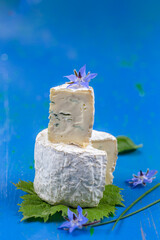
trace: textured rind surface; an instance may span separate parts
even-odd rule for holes
[[[116,137],[115,137],[112,135],[106,132],[99,131],[95,130],[93,130],[92,133],[91,140],[94,141],[99,141],[110,140],[117,141]]]
[[[45,129],[37,135],[35,147],[35,172],[34,187],[35,191],[39,196],[41,198],[52,205],[57,204],[64,204],[68,206],[75,207],[79,205],[82,207],[92,207],[97,206],[100,200],[103,196],[103,193],[105,185],[106,165],[107,161],[107,155],[105,151],[102,151],[92,148],[92,146],[88,146],[84,149],[77,146],[72,145],[60,144],[54,144],[48,141],[48,129]]]
[[[113,172],[114,172],[117,160],[118,151],[117,146],[117,138],[112,135],[108,133],[94,130],[92,132],[91,143],[94,148],[98,148],[97,149],[106,151],[108,160],[107,162],[106,175],[106,184],[112,184],[113,182],[113,177],[114,179]]]
[[[73,89],[67,88],[68,84],[64,84],[50,89],[50,105],[49,114],[50,112],[49,119],[50,119],[48,127],[48,138],[51,142],[56,143],[74,144],[83,147],[89,146],[89,140],[91,136],[93,127],[94,117],[94,93],[93,88],[89,87],[89,89],[83,88]]]

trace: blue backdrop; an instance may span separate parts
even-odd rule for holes
[[[20,222],[22,215],[18,211],[17,203],[21,203],[20,196],[24,193],[15,190],[11,182],[16,182],[20,179],[34,181],[34,145],[36,134],[48,126],[49,89],[64,82],[63,76],[70,74],[74,68],[78,69],[87,63],[87,70],[98,73],[98,77],[91,81],[95,91],[95,118],[94,129],[106,131],[114,135],[126,135],[132,138],[136,144],[143,143],[143,149],[127,155],[119,156],[115,173],[114,184],[124,188],[123,194],[126,206],[152,186],[160,181],[160,173],[153,183],[144,188],[131,189],[125,184],[125,180],[131,177],[133,173],[137,173],[141,168],[144,172],[147,168],[160,170],[160,161],[159,157],[160,147],[159,135],[160,131],[160,62],[159,58],[160,52],[160,2],[155,0],[136,0],[132,1],[122,0],[85,0],[78,1],[52,0],[0,0],[0,7],[0,239],[4,240],[13,239],[19,240],[24,239],[33,240],[70,239],[135,239],[151,240],[160,239],[160,208],[159,204],[141,213],[120,222],[114,231],[111,231],[112,225],[107,225],[96,228],[92,237],[89,230],[77,230],[71,236],[68,232],[56,230],[60,223]],[[134,207],[130,212],[160,198],[160,191],[157,189]],[[117,209],[117,216],[121,213],[122,209]]]

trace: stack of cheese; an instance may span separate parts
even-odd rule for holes
[[[35,150],[35,173],[34,188],[39,197],[51,204],[62,204],[73,207],[77,207],[78,204],[82,207],[92,207],[97,206],[100,200],[103,196],[103,192],[106,184],[112,184],[113,178],[112,174],[115,168],[117,157],[117,142],[115,137],[107,133],[93,130],[94,114],[94,93],[92,88],[76,88],[78,89],[67,88],[67,84],[56,87],[50,89],[50,114],[49,118],[50,120],[48,128],[39,133],[36,139]]]

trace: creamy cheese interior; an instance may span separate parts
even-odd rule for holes
[[[115,169],[117,158],[118,151],[117,150],[117,139],[112,135],[108,133],[104,132],[97,131],[93,130],[92,132],[91,143],[94,148],[98,148],[97,149],[106,151],[108,159],[107,163],[106,174],[106,184],[112,184],[113,180],[113,172]]]
[[[86,147],[89,143],[89,139],[91,136],[93,126],[94,118],[94,93],[92,88],[86,89],[87,88],[72,89],[68,89],[66,84],[50,89],[50,107],[49,111],[50,115],[49,118],[50,120],[48,128],[48,137],[51,142],[57,143],[62,142],[68,144],[74,144],[78,145],[82,147]]]

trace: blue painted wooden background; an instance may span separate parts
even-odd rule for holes
[[[132,173],[137,173],[141,168],[144,172],[147,168],[160,170],[160,39],[160,2],[155,0],[136,0],[132,1],[122,0],[88,0],[84,1],[62,0],[57,1],[53,0],[0,0],[0,7],[0,239],[5,240],[11,239],[22,240],[81,239],[120,239],[153,240],[160,239],[160,204],[119,223],[115,230],[111,231],[112,225],[102,226],[95,229],[93,236],[90,235],[89,229],[77,230],[71,235],[64,231],[56,230],[60,223],[24,222],[20,222],[22,215],[18,211],[17,203],[21,203],[20,196],[24,193],[15,190],[11,182],[17,183],[19,179],[34,181],[34,146],[35,138],[39,131],[47,127],[48,121],[49,89],[64,82],[63,76],[71,73],[74,68],[78,69],[86,63],[87,69],[98,73],[98,77],[90,82],[95,91],[96,106],[94,129],[107,131],[115,135],[129,135],[137,144],[143,143],[144,147],[134,153],[119,157],[115,173],[114,184],[124,188],[123,194],[126,206],[151,187],[160,181],[160,172],[153,183],[144,188],[131,189],[123,182],[131,177]],[[160,191],[158,188],[134,207],[130,212],[160,198]],[[122,209],[118,209],[117,216],[121,213]]]

